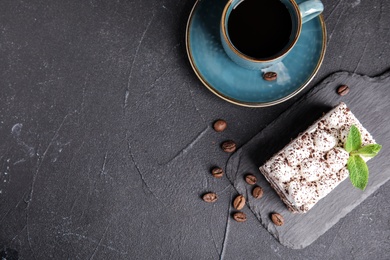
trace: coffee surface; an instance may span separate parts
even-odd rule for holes
[[[286,6],[280,0],[245,0],[240,3],[232,10],[228,19],[228,34],[231,41],[238,51],[253,58],[262,59],[269,58],[279,53],[289,42],[292,29],[292,18]]]

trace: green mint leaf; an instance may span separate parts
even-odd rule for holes
[[[353,151],[352,150],[351,155],[360,155],[365,157],[372,158],[376,156],[379,152],[381,150],[382,146],[378,144],[371,144],[364,146],[355,151]]]
[[[368,175],[369,173],[367,165],[363,159],[358,155],[351,155],[348,160],[347,165],[348,170],[350,174],[349,175],[351,181],[354,187],[364,190],[368,182]]]
[[[362,142],[361,139],[361,135],[359,129],[354,125],[352,125],[349,131],[346,142],[344,146],[345,150],[349,153],[352,151],[357,150],[361,147]]]

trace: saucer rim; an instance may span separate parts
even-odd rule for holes
[[[207,80],[203,78],[202,73],[200,72],[195,64],[194,60],[190,46],[190,35],[189,31],[192,20],[195,12],[198,6],[203,0],[197,0],[191,10],[189,17],[187,21],[185,38],[186,48],[187,55],[190,62],[191,66],[199,80],[203,83],[204,86],[214,94],[220,98],[230,103],[241,106],[254,108],[259,107],[266,107],[276,105],[281,103],[290,99],[296,95],[306,87],[316,75],[319,69],[322,64],[325,54],[326,50],[327,33],[323,15],[321,14],[318,16],[322,30],[322,35],[323,37],[321,54],[316,65],[311,74],[303,84],[293,92],[286,96],[279,99],[268,102],[247,102],[235,99],[231,97],[225,95],[221,93],[212,86]]]

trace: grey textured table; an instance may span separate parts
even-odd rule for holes
[[[390,183],[385,184],[310,246],[300,250],[292,250],[281,245],[264,229],[253,215],[249,214],[247,223],[235,223],[230,216],[231,199],[236,193],[227,179],[214,179],[208,172],[213,165],[226,165],[228,155],[220,151],[219,144],[226,139],[234,139],[240,146],[244,144],[329,74],[338,71],[346,71],[373,76],[380,74],[390,68],[390,2],[384,0],[370,1],[324,1],[328,39],[327,52],[322,66],[311,84],[295,98],[274,107],[259,109],[238,107],[217,98],[201,84],[190,67],[185,50],[184,37],[186,22],[194,1],[133,1],[1,0],[0,6],[0,256],[6,259],[308,259],[390,259],[390,245]],[[224,133],[215,133],[210,126],[216,118],[225,118],[230,125]],[[220,196],[218,202],[212,205],[204,203],[199,197],[206,191],[216,191]]]

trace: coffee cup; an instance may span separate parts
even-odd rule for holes
[[[323,12],[323,3],[319,0],[310,0],[304,1],[298,4],[293,0],[229,0],[224,9],[222,15],[220,29],[220,33],[222,45],[227,55],[236,63],[240,66],[249,69],[259,70],[267,68],[281,61],[293,49],[299,38],[302,28],[302,24],[314,18]]]

